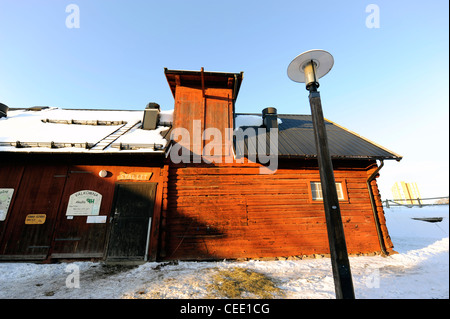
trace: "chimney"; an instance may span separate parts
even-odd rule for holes
[[[7,113],[9,108],[4,104],[0,103],[0,118],[5,117],[7,117]]]
[[[170,88],[175,100],[173,119],[173,128],[176,133],[178,128],[185,129],[189,134],[189,138],[186,139],[175,136],[174,141],[196,155],[202,156],[204,148],[208,146],[206,155],[231,157],[233,156],[228,144],[226,137],[233,128],[235,99],[236,101],[243,77],[243,73],[206,72],[203,68],[199,71],[175,70],[164,70]],[[215,129],[221,133],[222,141],[214,140],[214,144],[209,143],[201,136],[208,129]],[[217,151],[221,148],[222,150],[221,154]]]
[[[271,128],[275,128],[278,129],[278,122],[277,113],[277,109],[273,107],[269,107],[262,110],[263,125],[266,127],[267,131],[270,131]]]
[[[142,129],[147,130],[152,130],[156,129],[158,123],[159,117],[160,108],[159,104],[153,102],[149,102],[151,103],[148,103],[145,110],[144,109],[144,114],[142,124]]]

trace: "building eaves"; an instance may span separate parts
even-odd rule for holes
[[[280,119],[278,127],[278,157],[285,158],[315,158],[317,157],[312,120],[310,115],[279,114],[277,119]],[[326,127],[329,144],[330,154],[333,159],[390,159],[401,160],[402,156],[383,147],[331,121],[326,120]],[[237,149],[236,153],[241,156],[257,156],[258,151],[254,154],[248,149],[258,143],[252,140],[261,138],[258,136],[251,139],[245,138],[244,143],[244,153],[239,153],[241,148]],[[244,115],[254,116],[259,114],[250,114],[236,114],[236,116]],[[266,132],[265,140],[269,141],[269,134]],[[253,126],[254,129],[263,127],[261,126]],[[242,130],[252,126],[243,126]],[[249,149],[254,150],[254,147]]]

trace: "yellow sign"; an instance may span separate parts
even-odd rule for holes
[[[26,216],[25,223],[26,224],[44,224],[46,219],[46,214],[29,214]]]
[[[120,172],[121,173],[117,176],[117,180],[134,180],[145,181],[150,180],[151,177],[153,173],[151,172],[134,172],[130,173]]]

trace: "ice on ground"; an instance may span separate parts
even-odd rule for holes
[[[255,260],[246,261],[188,262],[160,263],[150,262],[134,267],[120,266],[109,266],[96,262],[82,262],[51,264],[15,263],[0,263],[0,298],[13,299],[56,298],[60,299],[73,298],[83,299],[90,298],[110,299],[115,298],[181,298],[186,299],[215,298],[208,289],[215,271],[240,267],[263,273],[276,282],[278,287],[284,291],[284,298],[306,299],[335,298],[333,277],[329,258],[321,259],[263,261]],[[395,208],[385,209],[387,223],[397,254],[386,257],[374,256],[350,257],[350,261],[356,298],[369,299],[433,299],[449,299],[449,243],[448,230],[449,206],[417,208]],[[412,219],[412,217],[443,217],[443,222],[433,223]],[[79,288],[75,288],[77,272],[77,268],[79,272]]]

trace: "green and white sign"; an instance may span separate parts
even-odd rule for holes
[[[102,195],[94,191],[90,190],[83,190],[77,192],[70,195],[69,201],[66,213],[66,216],[94,216],[99,215],[102,197]]]
[[[0,221],[5,221],[11,201],[13,195],[14,189],[12,188],[0,188]]]

